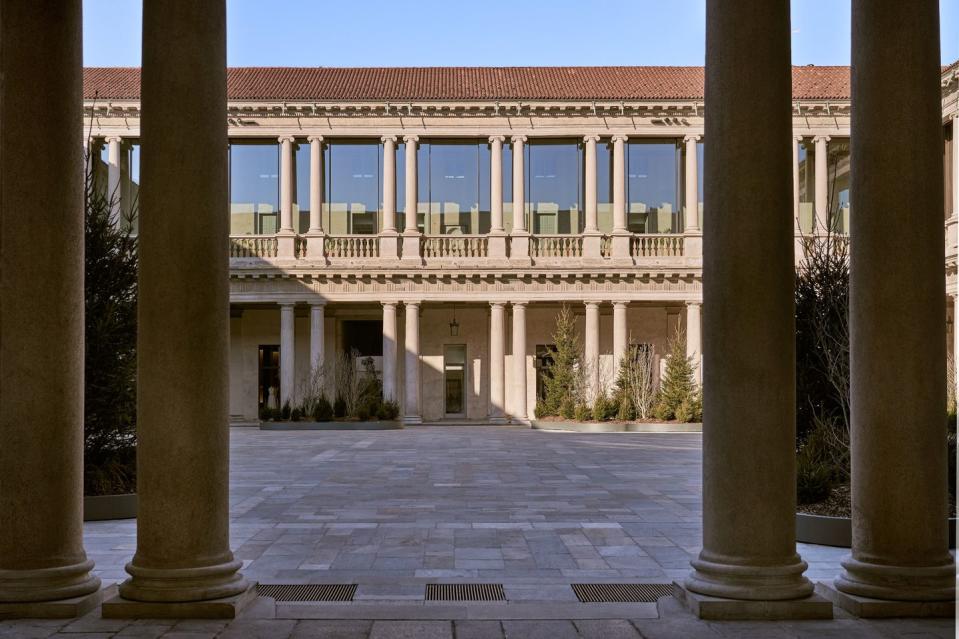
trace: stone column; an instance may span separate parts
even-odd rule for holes
[[[612,137],[613,147],[613,228],[611,249],[613,258],[627,261],[630,257],[630,233],[627,229],[625,147],[627,139],[626,135],[615,135]]]
[[[280,403],[281,407],[288,401],[293,403],[295,380],[295,308],[293,304],[285,303],[280,305]]]
[[[815,146],[815,192],[814,196],[815,202],[815,234],[825,234],[829,229],[828,159],[828,148],[829,136],[816,136],[814,140]]]
[[[104,138],[108,148],[108,166],[107,197],[110,203],[110,214],[111,220],[114,225],[119,225],[121,220],[122,211],[121,204],[122,197],[121,190],[121,170],[120,163],[121,145],[122,141],[120,137],[114,136]]]
[[[510,257],[512,261],[525,264],[529,262],[530,246],[529,232],[526,227],[524,144],[527,140],[526,136],[515,135],[511,137],[512,145],[513,217],[513,226],[510,239]]]
[[[686,331],[686,355],[691,358],[695,369],[694,374],[697,382],[702,384],[701,351],[701,304],[698,302],[687,302]]]
[[[793,182],[793,207],[794,229],[795,235],[801,235],[800,216],[800,195],[799,172],[799,147],[802,142],[802,136],[794,136],[792,144],[792,160]]]
[[[310,311],[310,374],[312,378],[313,372],[322,368],[325,361],[325,302],[321,302],[311,304]]]
[[[703,485],[703,548],[685,582],[687,606],[702,617],[721,613],[725,618],[831,616],[829,603],[810,597],[814,586],[803,576],[806,566],[795,550],[795,348],[792,243],[792,225],[787,215],[754,215],[754,211],[789,211],[792,203],[791,157],[786,142],[791,136],[791,81],[789,0],[758,3],[707,0],[706,121],[705,201],[715,222],[704,227],[704,270],[711,277],[702,301],[710,310],[703,323],[704,357],[711,364],[704,372]],[[752,139],[750,153],[741,153],[743,139]],[[700,595],[723,598],[705,601]]]
[[[383,302],[383,358],[382,362],[383,372],[383,396],[385,400],[392,400],[396,401],[397,397],[396,387],[398,346],[397,341],[397,304],[393,302]]]
[[[420,263],[420,241],[421,235],[417,225],[418,196],[417,191],[417,151],[418,137],[414,135],[408,135],[404,137],[405,149],[405,226],[403,234],[402,259],[411,262]],[[424,227],[424,231],[428,231],[428,227]],[[427,215],[427,225],[429,220]]]
[[[0,329],[0,434],[0,617],[80,616],[98,604],[100,579],[91,575],[93,564],[83,550],[83,533],[84,216],[83,209],[81,1],[69,0],[42,5],[24,0],[3,3],[0,34],[3,50],[0,61],[0,177]],[[42,56],[37,53],[36,43],[43,42]]]
[[[310,224],[307,236],[307,256],[312,259],[324,258],[325,242],[325,236],[322,221],[323,195],[323,178],[324,174],[323,161],[323,136],[317,135],[308,136],[310,147]]]
[[[952,116],[952,181],[952,217],[959,220],[959,111]]]
[[[585,222],[583,234],[583,258],[597,260],[601,258],[601,245],[602,237],[598,229],[597,210],[597,143],[600,137],[596,135],[588,135],[584,137],[585,146],[584,159],[584,176]]]
[[[420,302],[405,302],[405,364],[404,368],[405,384],[405,397],[403,423],[414,424],[422,423],[421,408],[420,367],[419,313],[420,307]]]
[[[291,136],[280,136],[278,140],[281,146],[280,161],[280,226],[277,239],[277,257],[293,258],[295,254],[295,238],[296,232],[293,219],[293,155],[292,146],[295,139]]]
[[[627,317],[628,301],[613,301],[613,373],[614,379],[618,375],[622,358],[626,354],[628,347],[628,330]]]
[[[496,259],[505,259],[507,255],[507,243],[503,219],[502,164],[502,147],[505,137],[501,135],[494,135],[489,138],[491,153],[490,191],[491,225],[488,241],[488,257]]]
[[[687,233],[700,233],[700,225],[698,203],[698,159],[697,150],[698,142],[701,136],[697,135],[688,135],[684,137],[685,147],[685,193],[686,205],[685,228]]]
[[[959,290],[952,296],[953,300],[953,365],[959,371]],[[956,386],[953,390],[956,398],[957,404],[959,404],[959,374],[956,374],[955,381]]]
[[[226,12],[224,0],[195,3],[144,3],[141,119],[143,189],[140,194],[138,336],[138,506],[136,554],[126,568],[132,577],[118,587],[123,600],[103,603],[103,616],[230,616],[253,592],[238,571],[241,565],[230,550],[228,489],[229,463],[228,400],[229,356],[228,215],[210,213],[228,210],[228,187],[226,105]],[[183,219],[190,219],[190,233],[183,232]],[[184,140],[190,140],[190,153],[183,153]]]
[[[492,302],[490,318],[490,348],[489,352],[490,386],[490,421],[494,423],[506,423],[505,388],[505,304],[501,302]]]
[[[513,404],[512,414],[514,422],[523,423],[528,423],[527,410],[527,373],[526,350],[526,302],[514,302],[512,303],[513,315],[512,355],[513,365],[513,390],[512,394]]]
[[[381,138],[383,146],[383,227],[380,231],[379,244],[381,259],[396,260],[399,256],[399,249],[398,234],[396,228],[396,136],[386,135]]]
[[[593,400],[599,391],[599,325],[600,321],[599,304],[595,302],[585,302],[585,309],[584,362],[586,369],[588,392],[588,399]]]
[[[930,34],[939,32],[938,2],[903,3],[892,0],[852,0],[852,167],[850,190],[856,210],[870,214],[852,216],[850,255],[850,376],[853,528],[851,557],[846,558],[835,588],[847,595],[836,602],[848,609],[863,597],[896,601],[885,606],[867,602],[861,614],[954,614],[955,566],[948,549],[945,429],[942,407],[945,403],[945,342],[940,338],[945,310],[943,256],[943,189],[930,188],[929,177],[943,174],[939,44]],[[907,232],[890,233],[905,210],[913,211]],[[904,352],[893,367],[888,364],[891,352]],[[944,602],[938,606],[916,602]]]

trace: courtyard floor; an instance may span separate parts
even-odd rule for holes
[[[231,542],[248,578],[263,583],[357,583],[354,604],[276,604],[261,599],[235,622],[101,620],[97,612],[75,622],[0,622],[0,636],[153,637],[165,636],[368,637],[632,637],[754,636],[759,637],[953,637],[955,625],[952,620],[863,622],[838,612],[833,622],[765,623],[705,623],[694,619],[669,598],[654,604],[580,604],[569,584],[589,582],[669,582],[683,579],[701,544],[701,436],[696,434],[575,434],[496,426],[425,426],[396,431],[262,431],[250,428],[231,429]],[[87,523],[85,545],[105,585],[126,578],[123,567],[135,551],[135,521]],[[503,584],[508,603],[450,605],[424,602],[424,583],[482,582]],[[799,544],[812,580],[831,580],[848,550]]]

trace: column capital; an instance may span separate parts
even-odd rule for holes
[[[389,307],[395,308],[398,306],[398,302],[392,301],[383,301],[385,302],[381,302],[381,304],[384,308]]]
[[[527,306],[529,302],[525,300],[516,300],[509,302],[515,307],[523,307]]]
[[[404,306],[409,307],[413,307],[417,308],[422,305],[422,301],[418,300],[414,300],[416,301],[407,301],[403,302]]]
[[[584,301],[584,305],[585,305],[587,309],[592,308],[598,308],[601,304],[602,302],[597,301],[593,301],[587,300],[589,301]]]
[[[624,134],[614,134],[611,138],[612,142],[627,142],[628,140],[628,135]]]
[[[118,135],[110,135],[103,138],[106,143],[122,143],[122,137]]]
[[[506,306],[506,302],[496,301],[491,301],[489,305],[493,308],[503,308]]]
[[[307,138],[308,142],[312,143],[314,142],[321,143],[325,140],[323,135],[309,135]]]
[[[614,307],[624,307],[629,305],[630,301],[630,300],[615,299],[611,301],[611,303]]]
[[[798,143],[802,142],[805,136],[799,134],[795,134],[794,137],[794,141]]]
[[[683,139],[685,143],[693,142],[697,142],[704,137],[700,134],[686,134]]]
[[[821,142],[825,143],[830,141],[831,137],[827,135],[817,135],[813,137],[814,142],[818,142],[817,143]]]
[[[702,301],[700,300],[687,300],[685,303],[687,307],[694,306],[698,306],[696,307],[702,306]]]
[[[506,136],[501,134],[496,134],[495,135],[491,135],[488,139],[490,143],[498,142],[502,143],[506,141]]]
[[[412,144],[418,143],[419,137],[416,135],[409,134],[411,135],[404,135],[403,138],[404,143],[409,144],[414,143]]]
[[[296,304],[294,303],[296,302],[277,302],[278,306],[282,309],[289,308],[294,308]]]
[[[600,140],[600,136],[595,134],[588,134],[583,137],[583,141],[586,143],[593,142],[597,142]]]
[[[277,137],[277,139],[279,143],[283,143],[287,142],[292,143],[296,140],[295,139],[293,135],[282,135]]]
[[[309,304],[311,308],[320,307],[325,307],[327,303],[326,300],[319,300],[317,301],[313,301],[309,302]]]
[[[380,139],[383,144],[390,142],[395,144],[399,138],[395,135],[383,135]]]
[[[524,135],[514,135],[512,136],[511,137],[511,142],[515,144],[516,143],[525,143],[528,139],[528,137]]]

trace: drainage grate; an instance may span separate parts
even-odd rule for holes
[[[653,583],[609,583],[605,584],[592,583],[588,584],[573,584],[571,586],[581,603],[653,603],[663,596],[671,595],[673,591],[673,584]]]
[[[430,601],[506,601],[503,584],[426,584],[425,600]]]
[[[261,596],[270,597],[282,602],[348,602],[352,601],[357,588],[357,584],[257,584],[257,593]]]

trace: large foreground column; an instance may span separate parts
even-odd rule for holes
[[[421,305],[417,302],[406,302],[405,307],[405,364],[404,368],[405,384],[405,396],[403,421],[410,424],[421,423],[422,419],[421,413],[420,364],[419,313]]]
[[[397,304],[393,302],[383,302],[382,334],[383,344],[383,357],[382,361],[383,373],[383,399],[397,401],[396,382],[398,345],[397,344]]]
[[[943,175],[937,1],[902,3],[895,0],[854,0],[852,4],[852,194],[854,210],[870,212],[852,217],[850,312],[851,416],[853,532],[852,553],[835,585],[840,591],[861,597],[918,602],[945,602],[937,612],[951,615],[955,593],[955,565],[948,551],[946,433],[942,408],[945,404],[945,343],[939,336],[945,315],[944,274],[942,263],[944,194],[942,188],[930,188],[929,177]],[[865,607],[857,612],[869,616],[874,609],[895,610],[899,615],[934,614],[932,606],[918,606],[908,611],[897,604]],[[895,234],[888,231],[906,211],[910,222]],[[894,351],[904,354],[890,367],[888,355]],[[898,96],[894,103],[889,100],[891,90]],[[848,608],[849,597],[837,602]]]
[[[806,568],[795,548],[795,351],[791,204],[791,105],[790,25],[789,0],[707,1],[706,120],[705,202],[717,223],[704,227],[704,303],[709,309],[704,326],[705,360],[703,458],[703,548],[685,582],[687,603],[700,616],[762,617],[831,616],[831,606],[823,600],[808,602],[814,586],[802,575]],[[780,215],[752,215],[754,210],[779,211]],[[740,142],[748,136],[756,142],[747,149]],[[725,599],[718,604],[694,593]],[[788,601],[803,598],[813,607]]]
[[[86,557],[82,544],[84,313],[83,274],[84,260],[81,56],[81,0],[39,4],[30,0],[4,1],[0,23],[0,206],[0,450],[0,616],[73,616],[82,614],[97,604],[100,580],[89,573],[94,564]],[[37,54],[36,43],[43,42],[42,56]],[[73,602],[49,601],[83,597]],[[42,605],[9,602],[48,602]]]
[[[526,345],[526,302],[512,302],[513,314],[512,356],[513,366],[513,387],[512,391],[513,405],[512,413],[514,421],[521,423],[528,423],[527,404],[527,378]]]
[[[229,462],[228,405],[228,215],[228,198],[226,110],[226,17],[224,0],[198,3],[144,2],[142,93],[142,171],[138,325],[138,509],[136,554],[126,568],[132,577],[119,586],[124,600],[165,603],[151,606],[121,601],[103,605],[104,616],[231,616],[239,602],[233,597],[249,590],[229,546],[228,470]],[[185,217],[191,220],[189,233],[182,232]],[[215,599],[221,602],[199,605],[195,602]],[[189,140],[190,150],[184,154],[183,141]]]
[[[506,412],[505,401],[505,304],[501,302],[492,302],[491,307],[490,322],[490,362],[489,366],[490,372],[490,421],[496,423],[503,423],[507,421],[505,417]]]

